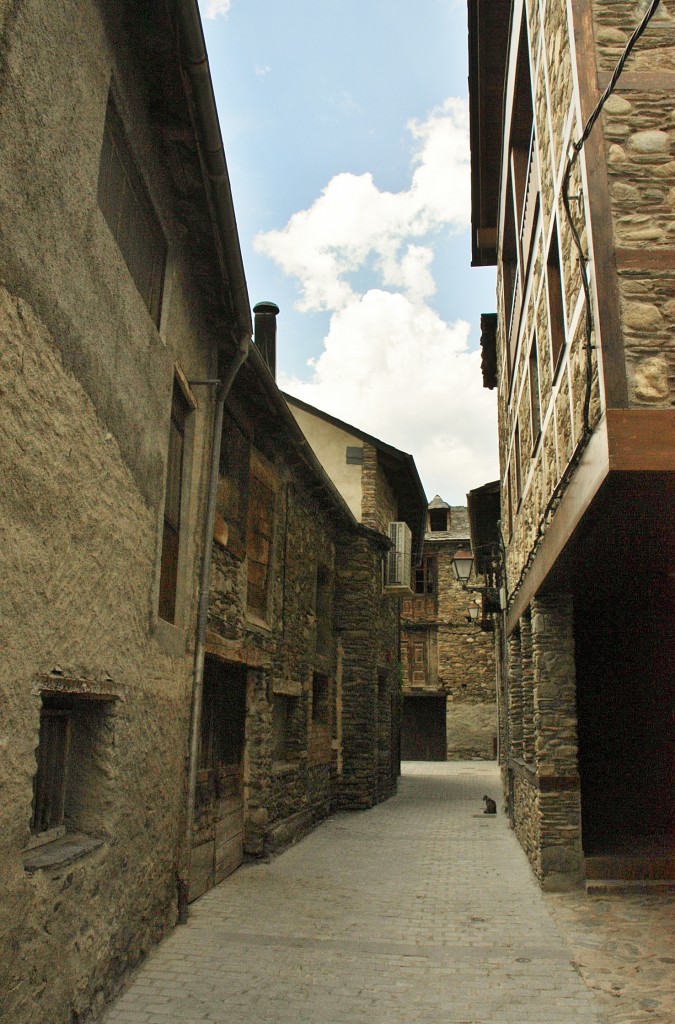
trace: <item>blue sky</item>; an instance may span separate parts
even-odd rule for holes
[[[274,300],[281,308],[278,324],[278,381],[284,389],[414,455],[428,498],[438,493],[453,503],[462,503],[467,490],[497,476],[495,395],[482,390],[478,346],[480,313],[495,309],[493,270],[470,269],[468,150],[466,0],[216,0],[199,0],[230,175],[250,300]]]

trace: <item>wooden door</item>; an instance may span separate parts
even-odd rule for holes
[[[246,674],[245,668],[220,662],[208,656],[205,663],[199,763],[196,798],[189,900],[194,900],[233,872],[241,863],[243,856],[243,787],[242,768],[245,738]]]
[[[404,697],[401,735],[402,751],[402,760],[431,761],[445,761],[447,757],[446,740],[446,695],[434,696]]]

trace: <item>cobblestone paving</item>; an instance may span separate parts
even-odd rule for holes
[[[596,992],[603,1011],[602,1019],[605,1024],[673,1024],[675,1020],[675,895],[626,893],[604,896],[576,893],[568,895],[551,895],[546,898],[555,920],[567,940],[573,960],[587,986]]]
[[[619,1024],[605,1014],[601,995],[588,989],[571,960],[573,956],[550,911],[583,945],[584,927],[553,898],[540,892],[522,852],[503,815],[483,816],[482,793],[500,797],[498,770],[494,764],[468,763],[434,764],[408,763],[397,797],[367,812],[338,815],[270,863],[246,865],[192,906],[189,924],[176,929],[139,971],[130,987],[107,1014],[105,1024],[254,1024],[536,1024]]]

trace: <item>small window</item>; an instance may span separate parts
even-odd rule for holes
[[[429,509],[429,524],[431,532],[445,532],[448,528],[448,510],[443,508]]]
[[[320,673],[313,673],[312,698],[312,720],[314,724],[318,724],[330,726],[331,720],[331,713],[330,700],[331,692],[330,683],[328,677]]]
[[[514,441],[514,459],[515,471],[516,493],[516,505],[519,505],[522,495],[522,478],[519,423],[516,422]]]
[[[103,794],[110,772],[106,762],[112,754],[106,748],[107,732],[104,727],[104,720],[111,706],[111,701],[61,693],[43,693],[41,711],[31,830],[37,836],[55,830],[85,832],[100,831],[101,814],[109,798]]]
[[[161,556],[159,614],[162,619],[171,623],[175,622],[182,502],[186,418],[191,411],[178,383],[174,380],[168,445],[162,551]]]
[[[40,720],[40,734],[38,750],[38,767],[35,779],[32,829],[33,833],[42,833],[63,825],[64,821],[66,791],[73,705],[72,698],[44,695]]]
[[[97,195],[99,206],[120,250],[136,286],[144,301],[155,324],[159,325],[167,249],[165,238],[127,141],[122,122],[111,93],[108,100],[100,160]]]
[[[559,243],[557,223],[554,223],[547,259],[547,285],[552,368],[555,377],[561,361],[562,353],[565,346],[565,324],[562,285]]]
[[[436,556],[424,555],[421,566],[415,569],[415,593],[419,595],[433,595],[436,591]]]
[[[272,708],[272,756],[274,761],[287,761],[291,759],[299,752],[297,731],[298,698],[280,694],[274,694]]]
[[[356,464],[360,465],[363,464],[363,447],[356,447],[346,446],[346,464]]]
[[[531,345],[529,357],[529,383],[532,441],[532,445],[533,453],[536,448],[541,432],[541,406],[539,372],[538,361],[537,340],[535,334]]]

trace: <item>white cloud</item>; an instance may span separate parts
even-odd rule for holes
[[[422,240],[443,230],[462,231],[468,226],[470,207],[468,123],[468,109],[465,101],[449,99],[423,121],[411,121],[408,126],[415,141],[414,168],[409,189],[398,193],[379,191],[370,173],[358,175],[345,172],[334,176],[310,208],[294,214],[284,228],[259,234],[255,240],[255,249],[271,257],[288,275],[297,278],[302,293],[296,307],[301,311],[338,310],[356,297],[347,279],[363,269],[372,257],[382,273],[382,284],[392,284],[407,276],[407,289],[421,287],[420,297],[431,295],[429,274],[410,274],[412,255],[408,247],[411,239]]]
[[[256,76],[260,77],[264,77],[271,72],[271,67],[267,65],[262,66],[255,66],[255,72]]]
[[[453,503],[462,503],[467,490],[497,476],[495,398],[482,389],[479,352],[468,352],[469,325],[461,320],[448,325],[427,303],[437,289],[432,273],[434,239],[441,232],[464,232],[471,218],[467,102],[450,98],[424,120],[409,122],[414,148],[409,188],[397,193],[378,190],[371,174],[342,173],[333,177],[309,208],[295,213],[283,228],[258,235],[254,246],[299,283],[299,311],[326,311],[332,315],[321,356],[310,362],[308,379],[280,377],[280,385],[291,394],[413,454],[429,499],[437,492]]]
[[[480,353],[467,351],[469,325],[462,321],[448,325],[430,307],[411,301],[407,296],[373,289],[332,316],[322,355],[311,364],[312,373],[309,380],[280,376],[280,386],[293,395],[413,455],[429,499],[437,492],[452,503],[463,503],[467,491],[497,476],[494,450],[496,434],[496,410],[493,396],[481,388]]]
[[[226,16],[230,9],[233,0],[200,0],[200,7],[207,19],[212,20],[220,16]]]

